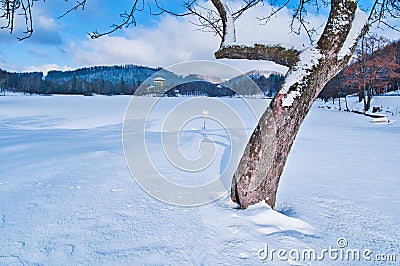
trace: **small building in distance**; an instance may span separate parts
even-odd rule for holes
[[[148,87],[148,94],[156,94],[156,95],[164,93],[163,88],[164,90],[165,81],[166,81],[165,79],[161,77],[158,77],[153,80],[153,85]]]
[[[161,77],[158,77],[154,79],[153,83],[155,88],[157,89],[157,88],[161,89],[163,88],[165,83],[165,79]]]

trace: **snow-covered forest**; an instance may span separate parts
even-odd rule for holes
[[[227,87],[236,87],[241,88],[240,95],[250,95],[255,92],[247,91],[240,83],[250,77],[266,96],[271,97],[278,91],[279,87],[283,81],[283,76],[281,73],[273,72],[266,74],[255,71],[249,73],[243,77],[239,76],[229,80],[217,80],[213,77],[195,76],[195,74],[183,76],[166,71],[159,72],[162,68],[155,68],[133,65],[125,65],[123,66],[98,66],[67,71],[50,71],[45,75],[41,72],[16,73],[0,70],[0,93],[5,91],[14,92],[21,92],[31,94],[70,94],[91,95],[95,94],[110,95],[132,95],[143,82],[148,86],[152,85],[152,80],[148,79],[156,73],[160,73],[170,86],[179,85],[183,95],[190,95],[199,94],[210,96],[231,96],[236,94]],[[165,93],[167,95],[174,95],[173,91]],[[224,86],[224,89],[220,91],[219,86]]]

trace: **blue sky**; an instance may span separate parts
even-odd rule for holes
[[[94,30],[103,31],[109,30],[109,26],[120,21],[119,14],[129,9],[132,1],[120,0],[88,0],[84,10],[77,10],[61,19],[57,18],[71,7],[76,1],[53,0],[35,2],[34,11],[34,26],[35,32],[31,38],[21,42],[16,39],[22,35],[23,30],[21,21],[17,23],[15,31],[11,34],[5,30],[0,31],[0,68],[12,71],[31,71],[35,70],[46,71],[50,69],[70,69],[88,66],[99,65],[137,64],[151,66],[166,66],[184,61],[201,59],[214,60],[213,55],[219,45],[219,38],[208,32],[201,32],[185,18],[178,18],[165,15],[159,16],[150,16],[147,11],[137,15],[138,26],[121,30],[111,35],[93,41],[86,34]],[[239,41],[249,40],[267,42],[272,41],[296,45],[307,44],[307,37],[303,34],[299,36],[291,34],[288,26],[291,16],[290,11],[286,9],[266,26],[260,25],[256,17],[264,14],[271,7],[267,5],[252,10],[237,23],[237,30]],[[225,61],[244,71],[256,68],[268,68],[284,71],[284,69],[267,62],[254,62],[230,60]],[[310,14],[309,19],[313,25],[319,26],[323,24],[325,14],[315,15]],[[166,1],[173,9],[180,9],[183,1]],[[392,32],[391,38],[397,34]]]

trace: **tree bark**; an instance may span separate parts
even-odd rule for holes
[[[261,44],[255,44],[252,46],[235,45],[229,44],[230,45],[223,46],[214,54],[217,59],[221,58],[240,59],[257,60],[261,60],[272,61],[278,64],[290,67],[294,65],[299,59],[299,51],[292,49],[288,49],[278,45],[273,46],[269,46]]]
[[[285,96],[282,94],[277,94],[266,111],[261,118],[248,143],[233,179],[231,189],[231,199],[235,202],[239,204],[241,208],[246,208],[250,205],[254,204],[263,200],[272,207],[275,207],[276,196],[281,175],[300,126],[304,120],[317,96],[327,82],[340,71],[345,64],[334,60],[321,60],[317,67],[308,75],[303,83],[308,83],[307,87],[303,91],[301,95],[295,100],[290,108],[286,108],[282,107],[282,100]],[[291,89],[297,89],[300,83]]]
[[[290,68],[280,92],[275,96],[270,105],[262,116],[248,143],[232,181],[231,190],[231,199],[239,204],[240,208],[246,208],[250,205],[257,203],[263,200],[271,207],[275,206],[278,184],[290,151],[300,127],[318,95],[327,82],[333,77],[345,66],[356,46],[358,39],[367,31],[367,25],[364,26],[351,47],[351,52],[342,58],[338,56],[347,39],[350,31],[357,7],[356,2],[349,0],[331,0],[331,12],[325,29],[316,47],[303,51],[299,55],[299,60]],[[316,62],[310,64],[307,60],[307,56],[302,57],[302,54],[312,54],[321,53]],[[293,77],[299,77],[293,82],[289,83]],[[268,54],[263,57],[268,58]]]
[[[370,108],[372,97],[372,89],[368,84],[367,88],[366,92],[367,92],[364,98],[365,99],[367,99],[364,102],[364,111],[367,112]]]
[[[364,87],[360,85],[359,84],[359,88],[358,91],[359,89],[358,96],[358,102],[359,102],[363,101],[364,97],[364,91],[365,93],[364,88]]]

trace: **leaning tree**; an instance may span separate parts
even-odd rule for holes
[[[349,0],[270,0],[275,9],[260,20],[266,21],[285,7],[292,7],[293,17],[290,26],[293,31],[304,29],[312,40],[314,29],[308,28],[307,13],[311,10],[316,11],[325,6],[329,11],[323,30],[316,41],[310,41],[310,46],[300,50],[278,44],[252,43],[237,43],[235,25],[240,22],[240,17],[248,10],[258,5],[262,5],[263,0],[247,0],[237,1],[213,0],[207,1],[189,0],[183,4],[185,12],[179,13],[162,5],[159,1],[134,0],[131,9],[121,15],[122,21],[112,26],[111,30],[104,32],[94,32],[89,35],[94,39],[128,26],[136,24],[135,13],[145,10],[144,6],[148,3],[153,16],[165,13],[177,16],[196,16],[196,23],[202,30],[211,30],[221,38],[220,48],[215,53],[216,58],[263,60],[271,61],[289,67],[284,83],[265,111],[252,134],[232,180],[231,191],[231,199],[243,208],[263,200],[274,208],[280,178],[299,128],[324,85],[347,64],[356,48],[359,39],[364,36],[372,24],[375,24],[398,30],[390,21],[400,17],[400,2],[396,0],[367,0],[363,1]],[[33,34],[32,17],[33,0],[0,0],[3,26],[13,32],[16,15],[22,15],[26,23],[25,35],[19,39],[29,38]],[[84,8],[87,0],[78,0],[77,4],[63,15],[65,15],[79,8]],[[268,40],[268,31],[263,38]]]

